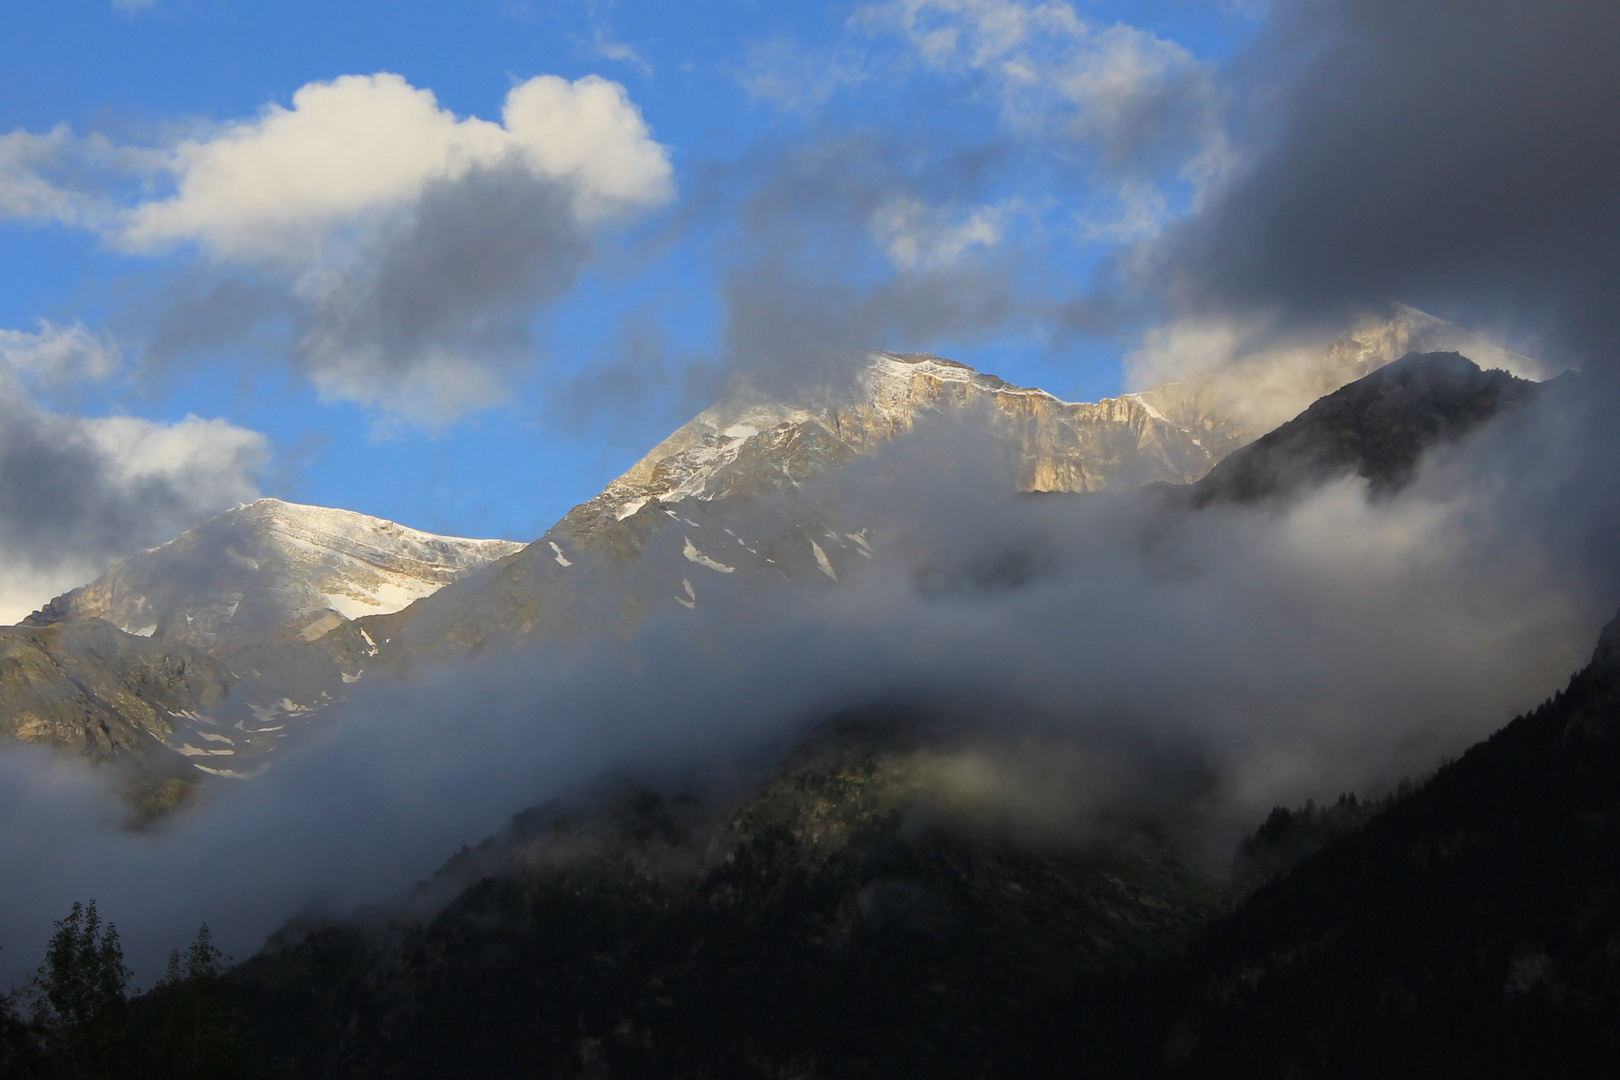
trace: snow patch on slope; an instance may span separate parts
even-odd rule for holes
[[[695,546],[691,538],[686,537],[683,554],[687,560],[697,564],[725,574],[733,573],[735,568],[721,563],[701,553]]]

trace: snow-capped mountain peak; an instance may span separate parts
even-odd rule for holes
[[[267,498],[238,506],[160,546],[118,561],[102,578],[57,598],[26,621],[35,625],[98,616],[131,633],[178,641],[216,653],[279,633],[312,640],[349,619],[394,612],[474,570],[522,549],[512,541],[463,539],[427,533],[364,514]]]
[[[1019,486],[1025,490],[1082,491],[1162,480],[1185,482],[1199,478],[1215,462],[1192,435],[1171,422],[1138,394],[1090,403],[1066,402],[1043,390],[1019,386],[932,353],[872,353],[848,385],[817,390],[792,403],[764,397],[744,383],[667,438],[571,517],[625,519],[654,499],[666,504],[802,482],[827,465],[869,452],[908,432],[923,415],[984,407],[1022,460]]]

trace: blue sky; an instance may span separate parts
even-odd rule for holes
[[[449,534],[532,539],[701,406],[725,373],[762,362],[790,366],[818,347],[929,349],[1067,397],[1094,399],[1121,389],[1121,358],[1141,326],[1100,327],[1065,315],[1099,266],[1178,215],[1223,163],[1217,73],[1258,27],[1245,6],[1188,0],[1128,4],[947,0],[829,4],[699,0],[681,5],[606,1],[437,3],[58,0],[6,6],[0,24],[0,194],[0,332],[20,415],[46,425],[123,415],[174,508],[156,521],[133,516],[127,542],[142,543],[248,485],[268,495],[350,508]],[[343,81],[341,97],[385,146],[428,140],[416,187],[321,202],[354,174],[319,146],[273,142],[270,119],[316,113],[293,99],[299,88],[385,72],[397,81]],[[482,212],[517,189],[498,177],[513,152],[525,197],[559,220],[532,242],[560,247],[484,261],[483,251],[531,241]],[[497,129],[509,93],[552,75],[528,135]],[[182,465],[152,456],[156,438],[191,414],[229,427],[187,429]],[[420,341],[387,324],[456,293]],[[592,75],[618,85],[617,105],[591,114],[580,89]],[[365,109],[430,91],[434,109],[368,119]],[[317,177],[303,203],[285,206],[282,165]],[[431,238],[442,230],[492,228],[486,245]],[[134,444],[95,436],[108,455]],[[355,323],[355,304],[381,312]]]

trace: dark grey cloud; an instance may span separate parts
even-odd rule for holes
[[[392,412],[431,421],[444,420],[499,396],[503,389],[502,370],[536,357],[529,326],[539,310],[568,290],[591,252],[573,208],[573,193],[563,185],[537,177],[525,163],[515,160],[501,166],[475,168],[458,178],[431,183],[407,216],[370,243],[352,267],[308,278],[300,292],[309,295],[298,353],[318,387],[342,397],[379,404]]]
[[[624,319],[614,335],[596,349],[587,365],[569,375],[549,378],[544,385],[543,421],[552,428],[575,438],[593,431],[619,445],[633,445],[681,424],[711,404],[724,386],[725,373],[719,362],[706,351],[684,349],[672,341],[654,309],[643,307]]]
[[[708,247],[723,318],[714,351],[681,348],[660,326],[660,306],[645,305],[579,375],[551,387],[548,414],[564,430],[658,413],[657,423],[678,425],[722,396],[735,377],[763,393],[790,400],[845,381],[876,350],[914,351],[981,341],[1008,330],[1034,329],[1056,308],[1055,289],[1019,251],[1019,236],[1002,243],[999,221],[982,241],[964,239],[976,213],[993,213],[984,204],[1013,162],[997,140],[938,144],[909,135],[817,125],[800,140],[763,140],[734,162],[706,161],[694,165],[683,212],[647,242],[641,256],[666,254],[676,238],[696,237]]]
[[[441,424],[504,399],[512,375],[536,364],[542,355],[533,330],[544,309],[568,292],[594,253],[568,186],[543,177],[515,158],[428,183],[413,204],[332,241],[323,261],[292,269],[277,263],[191,267],[163,283],[124,317],[127,334],[144,342],[143,361],[155,371],[242,350],[270,362],[295,364],[326,397],[370,405],[383,423]]]
[[[995,242],[956,248],[950,237],[1010,167],[1003,148],[992,142],[939,149],[923,142],[881,133],[823,131],[797,145],[762,147],[741,165],[715,178],[713,191],[698,196],[731,201],[737,225],[726,250],[721,286],[727,316],[720,348],[724,369],[741,372],[767,392],[786,394],[846,376],[873,350],[923,351],[944,341],[971,343],[1003,330],[1034,324],[1047,301],[1042,289],[1008,247]],[[936,252],[935,258],[895,258],[896,250]]]
[[[88,419],[46,410],[7,372],[0,371],[0,549],[6,565],[0,572],[0,617],[13,622],[57,593],[97,577],[114,558],[166,541],[198,520],[257,494],[256,483],[267,462],[267,444],[262,435],[222,422],[188,418],[171,426],[127,417]]]
[[[1393,297],[1458,320],[1503,324],[1545,335],[1551,360],[1584,364],[1612,355],[1620,320],[1620,205],[1611,194],[1620,187],[1620,12],[1613,4],[1576,0],[1531,4],[1513,0],[1304,0],[1274,7],[1272,20],[1235,73],[1233,99],[1243,104],[1232,130],[1244,167],[1240,177],[1158,245],[1151,263],[1181,315],[1280,309],[1295,318],[1333,321]]]

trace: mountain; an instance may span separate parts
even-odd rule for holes
[[[596,497],[575,509],[533,545],[432,536],[360,514],[266,500],[235,508],[157,548],[124,559],[99,580],[57,598],[25,621],[32,628],[100,618],[164,648],[191,650],[225,660],[230,676],[224,705],[211,711],[161,709],[178,727],[150,733],[203,770],[235,776],[254,773],[278,741],[338,700],[372,669],[392,671],[530,640],[582,641],[595,635],[625,633],[651,611],[690,609],[745,581],[831,583],[874,554],[864,522],[842,520],[812,482],[908,441],[931,424],[968,424],[979,430],[973,453],[997,457],[1011,487],[1020,490],[1084,491],[1129,489],[1151,481],[1184,482],[1201,476],[1215,460],[1196,440],[1135,396],[1073,404],[929,354],[876,354],[844,383],[807,391],[793,403],[768,399],[744,384],[677,431]],[[128,741],[88,740],[121,751]]]
[[[947,469],[984,467],[1011,491],[1081,493],[1134,490],[1148,483],[1196,506],[1222,500],[1248,501],[1343,472],[1359,472],[1379,484],[1397,484],[1425,448],[1452,440],[1533,395],[1535,385],[1447,354],[1412,355],[1329,395],[1294,420],[1222,462],[1200,437],[1168,420],[1143,394],[1074,404],[929,354],[875,354],[843,384],[805,392],[795,404],[769,399],[742,383],[530,545],[432,536],[363,515],[267,500],[236,508],[162,546],[122,561],[96,582],[59,597],[27,620],[27,629],[101,618],[181,659],[202,654],[225,662],[216,707],[170,707],[165,686],[153,690],[160,707],[131,712],[129,722],[205,772],[244,777],[264,766],[275,746],[354,691],[352,684],[494,649],[627,634],[654,612],[673,617],[761,587],[813,590],[848,581],[867,560],[885,558],[871,502],[837,498],[840,480],[858,474],[869,493]],[[42,704],[43,646],[31,645],[36,662],[27,720],[15,712],[10,732],[112,755],[146,744],[89,719],[77,682],[63,682],[54,712]],[[105,650],[74,659],[78,665],[100,662]],[[942,467],[941,450],[967,456]],[[151,650],[126,644],[129,656]]]
[[[1396,490],[1410,479],[1425,451],[1456,441],[1499,414],[1531,401],[1542,386],[1497,370],[1483,371],[1471,361],[1455,353],[1412,353],[1315,402],[1304,413],[1228,456],[1188,490],[1195,507],[1217,502],[1251,503],[1280,496],[1340,475],[1356,475],[1366,479],[1373,494]]]
[[[901,710],[877,710],[835,718],[812,732],[757,786],[739,793],[610,786],[521,814],[503,834],[454,858],[418,897],[430,913],[414,915],[410,903],[332,925],[292,925],[232,978],[272,1060],[295,1060],[302,1076],[513,1076],[977,1076],[996,1059],[1003,1026],[1025,1008],[1080,977],[1129,970],[1167,955],[1222,909],[1222,891],[1146,813],[1097,824],[1087,840],[1031,837],[987,809],[975,780],[993,768],[1011,783],[1027,779],[1013,741],[988,746]]]
[[[414,897],[332,925],[291,925],[233,978],[266,1044],[314,1076],[428,1076],[466,1068],[481,1075],[636,1076],[1156,1076],[1254,1075],[1402,1075],[1398,1038],[1376,1034],[1419,986],[1472,987],[1436,1007],[1437,1046],[1478,1062],[1453,1034],[1480,993],[1559,995],[1579,1055],[1601,1045],[1613,991],[1614,856],[1603,854],[1620,789],[1607,756],[1564,743],[1620,704],[1619,623],[1563,698],[1587,698],[1524,755],[1523,718],[1484,746],[1509,745],[1476,781],[1447,795],[1448,818],[1429,835],[1403,831],[1323,884],[1318,871],[1445,792],[1480,748],[1409,796],[1297,815],[1319,838],[1284,837],[1291,815],[1276,814],[1244,848],[1252,863],[1282,874],[1233,905],[1258,879],[1225,881],[1202,865],[1180,824],[1197,817],[1198,770],[1155,786],[1155,803],[1124,807],[1086,828],[1041,832],[966,792],[1034,790],[997,738],[1031,751],[1016,728],[957,742],[953,730],[891,709],[833,720],[812,732],[764,781],[741,793],[609,789],[523,813],[504,833],[455,858]],[[1379,490],[1405,483],[1421,455],[1535,399],[1536,386],[1450,354],[1411,355],[1331,395],[1199,482],[1178,489],[1183,507],[1279,497],[1338,475],[1363,475]],[[665,528],[689,542],[719,522],[723,500],[653,494],[609,527],[643,540]],[[1536,810],[1487,791],[1504,770],[1525,780],[1523,799],[1558,784],[1563,802]],[[1486,870],[1465,863],[1493,828],[1503,837]],[[1498,940],[1499,919],[1526,919],[1543,907],[1551,916]],[[557,575],[588,565],[568,549],[551,552]],[[1422,875],[1452,860],[1461,878],[1429,886]],[[1362,971],[1370,957],[1393,964],[1394,984]],[[1492,880],[1502,884],[1483,907],[1471,906]]]
[[[1488,369],[1502,370],[1526,379],[1543,380],[1552,374],[1540,362],[1505,349],[1487,338],[1401,303],[1391,303],[1364,313],[1324,346],[1311,342],[1256,348],[1253,352],[1223,357],[1218,333],[1211,342],[1197,335],[1189,345],[1173,341],[1153,354],[1136,356],[1129,378],[1146,388],[1139,395],[1174,423],[1196,434],[1218,459],[1265,434],[1325,396],[1410,353],[1458,352]]]
[[[768,400],[742,386],[672,434],[596,497],[569,514],[579,531],[605,513],[622,520],[654,498],[667,505],[690,499],[708,501],[736,494],[755,495],[808,481],[825,468],[873,452],[907,433],[930,414],[985,409],[991,430],[1016,462],[1012,479],[1017,490],[1074,492],[1134,488],[1153,481],[1187,482],[1203,474],[1215,460],[1196,440],[1135,394],[1093,403],[1065,402],[1044,391],[1013,385],[960,363],[928,354],[876,353],[856,373],[850,385],[821,388],[796,406]]]
[[[999,463],[1011,491],[1081,493],[1192,484],[1195,501],[1252,496],[1244,485],[1285,487],[1347,467],[1375,479],[1413,465],[1425,447],[1451,441],[1532,395],[1534,383],[1460,359],[1396,359],[1389,350],[1406,341],[1467,339],[1462,330],[1404,307],[1392,318],[1349,333],[1310,369],[1327,397],[1233,465],[1226,457],[1251,437],[1212,411],[1166,415],[1155,403],[1174,399],[1168,387],[1089,403],[1070,403],[929,354],[874,354],[847,385],[821,388],[792,404],[766,398],[743,385],[667,438],[621,476],[495,572],[445,591],[379,622],[383,665],[469,653],[504,642],[622,632],[650,611],[697,607],[711,589],[734,589],[743,580],[834,581],[874,553],[869,520],[851,519],[812,483],[862,464],[870,481],[880,464],[942,422],[974,426],[977,456]],[[1260,480],[1259,471],[1286,458],[1301,475]],[[1494,349],[1488,355],[1533,370],[1535,362]]]
[[[841,385],[818,387],[793,404],[772,400],[743,385],[668,437],[631,468],[491,575],[459,585],[378,623],[387,644],[380,663],[469,652],[497,642],[617,631],[652,610],[699,606],[710,589],[754,577],[774,581],[835,581],[873,553],[866,520],[845,520],[811,483],[904,445],[933,424],[968,424],[975,430],[974,454],[1000,460],[1010,490],[1073,492],[1130,490],[1152,482],[1186,483],[1202,476],[1217,460],[1194,435],[1168,421],[1138,395],[1074,404],[930,354],[878,353]]]
[[[472,540],[434,535],[350,511],[296,504],[268,498],[233,508],[166,543],[116,562],[100,579],[58,597],[23,621],[34,626],[94,618],[104,619],[130,634],[223,655],[243,646],[291,636],[312,641],[347,620],[394,612],[471,572],[521,549],[523,544],[501,540]]]
[[[1015,1034],[1024,1050],[1007,1069],[1007,1076],[1192,1077],[1220,1076],[1385,1077],[1613,1077],[1620,1061],[1620,716],[1620,624],[1606,626],[1590,663],[1554,697],[1445,766],[1426,784],[1252,894],[1231,916],[1214,924],[1175,960],[1124,982],[1086,987],[1035,1008]]]
[[[1242,848],[1248,867],[1229,883],[1200,856],[1200,813],[1212,789],[1208,764],[1155,747],[1148,795],[1086,807],[1078,784],[1041,787],[1063,748],[1015,709],[958,702],[958,722],[913,707],[873,707],[824,720],[773,760],[717,769],[708,786],[606,780],[517,816],[503,832],[455,856],[417,890],[337,921],[294,920],[222,984],[270,1059],[303,1076],[823,1077],[1613,1076],[1620,1008],[1620,621],[1565,691],[1419,785],[1370,806],[1346,797],[1330,812],[1275,813]],[[781,472],[761,494],[700,495],[727,465],[682,495],[695,467],[621,516],[606,499],[565,530],[403,611],[346,624],[291,651],[373,644],[347,662],[378,664],[427,625],[422,615],[464,590],[484,603],[497,632],[454,644],[465,652],[518,635],[588,629],[631,617],[678,573],[721,584],[680,590],[672,616],[747,572],[827,588],[883,549],[858,531],[832,535],[814,487]],[[1406,483],[1421,455],[1543,395],[1535,386],[1447,353],[1409,356],[1334,393],[1222,468],[1169,494],[1172,512],[1196,515],[1215,503],[1271,500],[1337,476],[1361,475],[1378,491]],[[828,426],[793,419],[784,461]],[[101,622],[18,630],[58,634],[88,627],[154,648]],[[157,999],[130,1007],[138,1027],[169,1006]],[[546,623],[512,623],[524,601]]]
[[[136,779],[131,794],[148,809],[157,809],[180,794],[170,783],[191,770],[165,748],[184,744],[180,733],[202,715],[219,710],[237,680],[220,660],[182,645],[163,646],[148,639],[123,633],[103,620],[87,620],[63,625],[0,627],[0,734],[23,741],[61,747],[91,760],[104,761],[124,755],[146,763],[153,773]],[[199,737],[202,746],[228,745]]]
[[[1605,628],[1591,663],[1565,689],[1423,781],[1369,807],[1345,796],[1330,815],[1305,812],[1327,839],[1242,899],[1191,857],[1174,824],[1200,793],[1197,769],[1156,789],[1157,801],[1057,834],[1029,830],[982,798],[987,774],[1020,786],[1017,730],[1001,744],[892,709],[843,716],[814,729],[759,785],[739,794],[610,786],[520,814],[503,833],[455,857],[413,896],[333,924],[291,923],[230,979],[269,1056],[313,1076],[713,1076],[1164,1077],[1613,1077],[1620,1043],[1620,619]],[[1244,850],[1280,845],[1291,814],[1277,810]]]
[[[204,773],[235,777],[254,774],[279,743],[312,715],[339,700],[378,648],[360,621],[368,614],[393,612],[522,548],[516,542],[442,537],[352,512],[263,499],[228,511],[160,546],[121,560],[97,581],[56,598],[17,627],[0,628],[0,732],[25,741],[68,747],[97,761],[132,754],[164,780]]]

